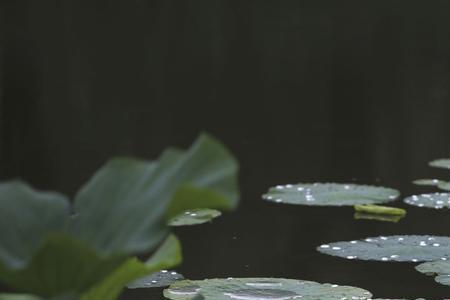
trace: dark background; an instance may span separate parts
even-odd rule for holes
[[[450,178],[448,172],[427,168],[427,160],[450,155],[450,94],[450,1],[272,0],[200,0],[190,1],[158,0],[97,1],[89,0],[1,0],[0,137],[0,175],[2,179],[21,177],[41,189],[52,189],[71,194],[110,156],[123,155],[154,158],[168,145],[188,146],[201,131],[207,131],[225,142],[241,161],[242,204],[239,210],[208,225],[177,230],[185,249],[185,263],[178,269],[189,278],[260,276],[296,278],[359,286],[370,290],[378,297],[442,298],[450,296],[450,288],[438,285],[406,264],[348,261],[316,253],[314,248],[323,242],[392,234],[450,234],[450,212],[408,207],[409,216],[398,224],[352,220],[352,208],[311,208],[278,205],[262,202],[259,197],[270,185],[302,181],[329,181],[380,184],[398,188],[405,194],[427,190],[410,185],[411,179],[436,176]],[[130,291],[122,299],[160,299],[158,291]]]

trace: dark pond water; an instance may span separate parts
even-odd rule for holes
[[[433,189],[411,185],[412,179],[432,177],[450,178],[450,172],[426,167],[430,159],[450,156],[450,25],[448,1],[196,1],[190,2],[166,1],[40,1],[22,0],[2,4],[5,11],[4,42],[0,47],[3,58],[1,73],[0,174],[2,178],[22,177],[41,189],[53,189],[73,194],[81,183],[110,156],[131,155],[152,159],[168,145],[188,146],[201,131],[207,131],[224,141],[240,160],[242,201],[239,209],[207,225],[175,230],[183,242],[185,260],[179,271],[189,278],[267,276],[302,279],[358,286],[372,291],[377,297],[441,299],[450,295],[450,289],[415,271],[411,264],[349,261],[317,253],[315,247],[324,242],[356,239],[368,236],[399,234],[423,234],[450,235],[450,212],[408,207],[408,216],[398,224],[354,220],[352,208],[324,208],[276,205],[262,201],[260,196],[272,185],[308,181],[352,182],[383,185],[401,189],[403,196]],[[161,290],[127,291],[122,300],[161,299]]]

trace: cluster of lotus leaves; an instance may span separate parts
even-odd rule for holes
[[[202,134],[188,150],[169,148],[156,161],[148,161],[131,158],[116,158],[104,164],[78,192],[71,206],[67,197],[58,193],[37,191],[21,181],[11,181],[0,184],[0,273],[0,281],[16,290],[44,299],[115,300],[127,283],[160,270],[172,267],[181,262],[180,244],[174,235],[170,235],[170,225],[198,224],[219,214],[210,211],[206,214],[202,210],[202,220],[198,221],[198,215],[184,212],[207,208],[218,211],[234,209],[239,198],[237,182],[238,163],[221,142]],[[32,296],[3,294],[0,299],[28,299]],[[141,261],[132,256],[143,253],[154,253],[148,261]]]

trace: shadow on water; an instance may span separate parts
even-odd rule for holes
[[[356,239],[368,236],[396,234],[450,235],[450,212],[407,207],[408,216],[397,224],[353,219],[353,209],[285,206],[261,201],[260,196],[272,185],[303,181],[326,181],[377,184],[398,188],[405,195],[430,190],[410,183],[415,178],[450,178],[446,171],[427,168],[426,161],[450,155],[450,103],[449,99],[450,3],[443,1],[424,3],[420,1],[282,1],[135,1],[125,4],[120,1],[48,1],[44,3],[24,0],[3,5],[7,13],[3,54],[0,137],[0,174],[3,179],[19,176],[39,187],[71,193],[109,157],[124,154],[152,158],[168,145],[187,146],[201,130],[210,132],[229,146],[241,162],[242,203],[239,210],[216,220],[212,224],[175,230],[183,241],[185,260],[179,271],[189,278],[264,276],[294,278],[358,286],[370,290],[378,297],[433,298],[449,297],[449,289],[416,272],[410,264],[349,261],[317,253],[314,248],[323,242]],[[127,291],[122,299],[160,299],[161,290]]]

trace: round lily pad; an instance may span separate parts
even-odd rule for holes
[[[198,295],[202,295],[205,300],[229,300],[233,299],[252,300],[289,300],[293,299],[312,300],[320,299],[325,300],[357,299],[362,300],[371,298],[371,293],[365,290],[359,288],[347,286],[341,286],[330,284],[324,284],[308,281],[286,279],[264,278],[230,278],[228,279],[209,279],[201,281],[192,281],[188,280],[176,282],[164,291],[164,296],[169,299],[176,300],[191,300]]]
[[[177,281],[185,279],[182,275],[174,271],[163,270],[136,280],[126,286],[130,289],[145,288],[150,288],[165,287],[170,285]]]
[[[430,162],[429,163],[430,166],[435,167],[447,169],[450,169],[450,159],[437,159]]]
[[[169,220],[168,224],[171,226],[180,226],[195,225],[202,224],[208,222],[217,217],[221,216],[221,212],[217,210],[211,209],[201,208],[203,209],[193,209],[182,213]]]
[[[430,193],[432,194],[427,194],[415,195],[405,198],[404,201],[407,204],[420,207],[434,208],[436,209],[449,208],[450,206],[450,193]]]
[[[318,247],[317,250],[325,254],[351,259],[370,260],[382,261],[387,262],[391,261],[398,262],[417,262],[434,261],[444,259],[450,259],[450,237],[430,236],[418,236],[414,235],[408,236],[403,236],[397,235],[395,236],[383,236],[367,238],[362,240],[358,240],[325,244]]]
[[[397,199],[400,193],[397,190],[389,188],[365,185],[330,183],[300,183],[298,184],[279,185],[269,189],[268,193],[262,196],[264,200],[280,203],[303,205],[332,206],[343,206],[363,204],[372,204],[389,202]]]
[[[424,263],[417,266],[416,265],[416,270],[427,275],[436,275],[435,280],[437,282],[444,285],[450,285],[450,261],[440,260],[442,261],[437,261]]]

